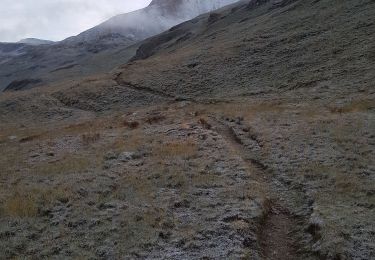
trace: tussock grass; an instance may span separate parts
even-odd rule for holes
[[[6,216],[24,218],[28,218],[37,217],[41,210],[45,208],[49,207],[58,201],[65,203],[73,198],[73,193],[67,188],[62,187],[58,188],[36,188],[28,189],[17,187],[14,193],[5,199],[2,204],[2,214]]]
[[[38,205],[36,201],[36,198],[34,194],[24,194],[17,192],[16,193],[4,202],[3,210],[5,215],[13,217],[33,217],[37,216],[38,210]]]

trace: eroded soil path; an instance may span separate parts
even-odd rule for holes
[[[271,185],[272,181],[270,174],[266,171],[266,167],[260,162],[248,156],[249,152],[247,148],[243,144],[240,137],[237,136],[233,128],[221,121],[211,117],[210,123],[213,125],[215,130],[223,137],[224,137],[230,147],[241,157],[251,173],[262,186],[264,189],[267,198],[264,203],[265,212],[264,213],[264,218],[260,221],[258,231],[258,242],[263,259],[274,259],[283,260],[300,259],[301,257],[298,250],[300,246],[297,234],[297,228],[300,224],[298,219],[294,216],[290,212],[287,208],[283,206],[278,197],[278,192],[272,189]]]
[[[270,206],[271,207],[263,222],[259,231],[258,237],[261,248],[262,254],[265,259],[283,259],[287,260],[292,259],[299,259],[297,250],[298,248],[298,242],[294,234],[296,225],[296,221],[290,213],[286,209],[279,205],[275,204]]]
[[[300,225],[299,221],[288,209],[280,200],[281,194],[272,186],[273,179],[271,174],[267,172],[267,168],[262,162],[251,156],[251,152],[244,144],[233,128],[224,122],[212,116],[209,123],[227,142],[232,149],[243,161],[255,179],[261,186],[267,198],[264,203],[265,212],[262,220],[260,221],[258,229],[258,245],[263,259],[276,259],[281,260],[302,259],[299,250],[302,246],[297,235]],[[164,98],[178,100],[178,97],[165,93],[165,92],[133,85],[122,80],[119,73],[114,79],[119,85],[128,87],[138,91],[141,91],[147,94],[160,96]],[[195,103],[197,101],[189,99]]]

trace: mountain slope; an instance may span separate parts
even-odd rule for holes
[[[6,86],[15,81],[39,82],[36,84],[23,85],[23,89],[59,81],[107,71],[127,61],[133,54],[132,52],[124,49],[148,37],[162,32],[177,24],[190,19],[198,15],[237,1],[238,0],[194,0],[172,1],[164,0],[153,2],[149,6],[143,9],[114,17],[103,23],[77,36],[71,37],[63,41],[46,45],[34,44],[28,44],[19,55],[4,56],[0,62],[0,91],[5,89],[12,90]],[[111,58],[119,53],[123,53],[116,59]]]
[[[358,90],[353,86],[360,86],[364,91],[368,90],[375,76],[371,69],[374,64],[374,46],[371,36],[375,27],[370,18],[374,10],[371,2],[362,1],[348,6],[347,2],[334,2],[327,4],[323,1],[314,3],[298,1],[291,1],[290,7],[282,11],[272,0],[265,4],[258,7],[244,8],[233,13],[229,11],[208,17],[201,17],[178,26],[167,32],[149,39],[142,43],[131,65],[124,66],[122,80],[138,85],[147,86],[178,95],[221,97],[244,95],[253,95],[259,93],[282,93],[291,90],[301,91],[301,95],[314,95],[321,96],[326,93],[339,90],[342,96]],[[317,23],[315,17],[323,18],[326,23]],[[319,7],[325,4],[328,8],[323,11]],[[182,82],[180,75],[186,75]],[[347,15],[337,15],[347,11]],[[140,59],[152,56],[145,60]]]

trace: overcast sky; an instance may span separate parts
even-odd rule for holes
[[[73,35],[77,34],[96,25],[117,14],[129,12],[147,6],[152,0],[0,0],[0,42],[14,42],[26,38],[37,38],[51,40],[61,40]]]

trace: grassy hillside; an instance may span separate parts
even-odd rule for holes
[[[226,98],[259,94],[282,95],[292,93],[298,97],[326,97],[339,98],[363,92],[373,94],[374,87],[373,83],[374,79],[373,67],[375,62],[373,37],[375,30],[373,19],[375,8],[373,1],[322,1],[282,1],[286,6],[272,4],[273,0],[261,6],[249,7],[244,6],[224,12],[202,17],[179,26],[168,32],[150,39],[143,44],[147,56],[153,54],[149,59],[136,61],[130,65],[124,66],[124,80],[132,83],[150,87],[181,95],[196,97],[211,97]]]
[[[375,107],[374,68],[375,2],[370,0],[347,1],[325,0],[303,0],[264,1],[258,0],[250,3],[246,1],[179,25],[162,34],[143,41],[131,61],[111,71],[86,78],[66,78],[57,84],[20,92],[6,93],[0,96],[0,200],[0,258],[32,257],[37,258],[146,259],[371,259],[375,257],[374,233],[375,177],[374,153],[375,149]]]

